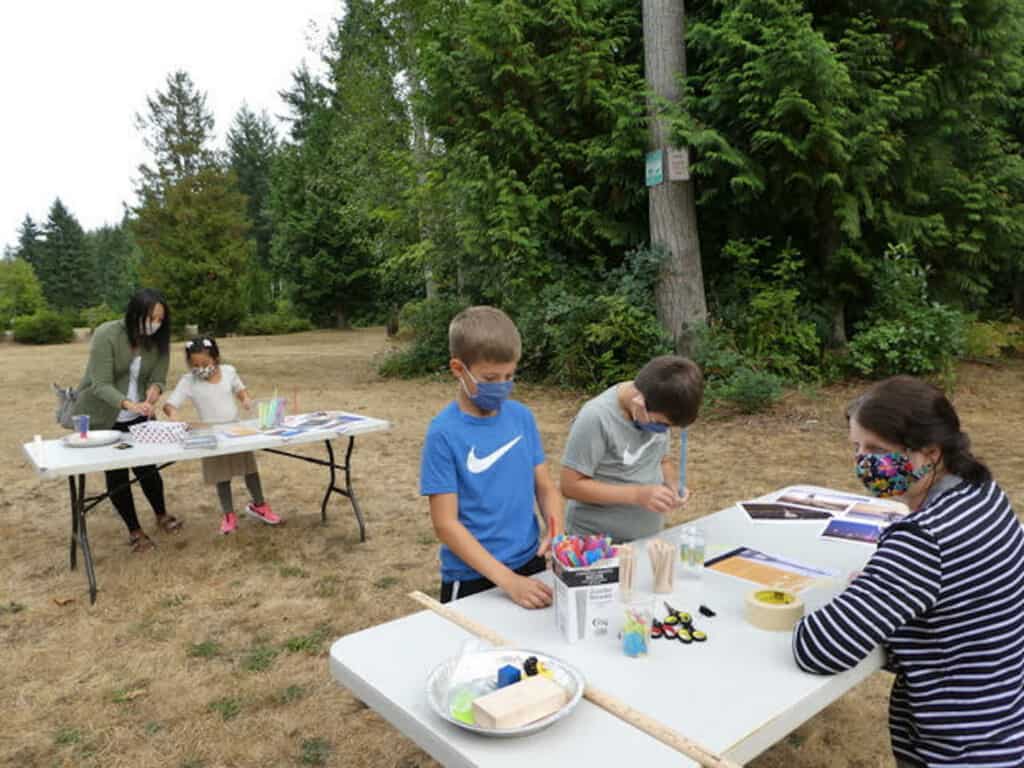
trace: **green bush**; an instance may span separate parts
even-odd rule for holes
[[[947,375],[952,371],[954,361],[964,355],[966,349],[968,317],[955,308],[928,300],[926,271],[905,246],[891,246],[881,263],[876,277],[877,285],[883,288],[866,314],[866,320],[856,326],[856,333],[849,346],[849,363],[855,371],[865,376],[879,378],[900,374],[921,375],[936,373]]]
[[[782,379],[772,373],[757,371],[747,367],[740,367],[725,382],[716,388],[716,397],[736,405],[743,413],[755,413],[769,408],[782,397],[783,392]]]
[[[46,307],[40,283],[30,265],[21,259],[0,260],[0,331],[9,328],[14,318],[32,314]]]
[[[799,253],[791,247],[772,252],[770,238],[751,240],[731,240],[723,247],[721,259],[735,265],[728,281],[721,292],[721,305],[717,314],[723,325],[731,331],[735,348],[745,359],[757,362],[754,368],[767,370],[787,379],[798,380],[817,373],[823,344],[814,321],[810,317],[812,310],[804,296],[806,290],[804,265]]]
[[[432,298],[407,303],[401,311],[399,323],[403,336],[410,335],[413,339],[409,346],[388,356],[380,366],[381,375],[408,378],[436,372],[445,368],[449,360],[448,337],[448,326],[454,316],[469,305],[465,300],[453,298]]]
[[[738,347],[734,334],[718,321],[697,327],[697,347],[693,359],[702,369],[705,379],[709,382],[728,380],[739,368],[750,366]]]
[[[14,337],[15,341],[26,344],[55,344],[69,342],[73,336],[73,329],[71,324],[58,313],[47,309],[39,311],[32,315],[16,318],[13,323]]]
[[[521,377],[594,391],[632,377],[651,357],[672,352],[671,341],[654,315],[654,285],[665,253],[656,250],[638,249],[626,255],[621,266],[598,276],[562,273],[516,310],[505,308],[515,321],[523,340],[523,353],[518,370]],[[412,345],[388,357],[379,368],[383,375],[410,377],[443,370],[449,361],[447,331],[451,318],[469,304],[466,300],[446,298],[415,301],[403,307],[400,319],[402,335],[412,335]]]
[[[1019,341],[1019,328],[1009,323],[990,321],[975,321],[970,324],[966,331],[965,354],[969,359],[988,359],[997,358],[1014,351]]]
[[[595,279],[591,276],[566,275],[548,285],[518,313],[517,323],[523,336],[524,352],[521,368],[528,377],[595,392],[617,382],[630,379],[653,357],[672,352],[672,341],[655,316],[654,287],[665,253],[656,249],[638,249],[627,254],[621,266]]]
[[[238,332],[242,335],[254,336],[259,335],[281,335],[312,330],[313,326],[309,320],[297,316],[276,313],[252,315],[242,320],[239,325]]]
[[[115,320],[122,317],[123,313],[113,309],[103,302],[102,304],[84,309],[80,313],[80,317],[85,326],[93,330],[103,323],[111,320]]]

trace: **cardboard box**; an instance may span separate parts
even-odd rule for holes
[[[554,601],[557,624],[564,638],[571,643],[583,639],[606,638],[611,636],[619,611],[619,559],[609,559],[585,568],[576,568],[565,566],[556,559],[553,563],[554,575]]]

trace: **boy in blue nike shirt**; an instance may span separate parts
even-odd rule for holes
[[[450,370],[458,382],[456,398],[430,422],[422,453],[420,493],[429,497],[432,522],[441,544],[441,602],[447,602],[498,586],[516,603],[526,608],[542,608],[551,604],[551,588],[530,576],[545,570],[550,537],[562,529],[562,498],[547,472],[541,438],[531,411],[518,401],[508,400],[521,350],[521,337],[509,316],[494,307],[475,306],[458,313],[449,326]],[[551,530],[542,540],[535,510],[535,500]]]

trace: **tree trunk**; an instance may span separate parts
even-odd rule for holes
[[[845,316],[845,303],[839,296],[832,281],[828,279],[835,256],[842,242],[842,238],[831,192],[825,190],[816,198],[817,238],[817,257],[820,273],[825,277],[827,296],[827,304],[832,310],[832,322],[828,347],[835,349],[843,349],[847,343]]]
[[[350,326],[348,316],[343,306],[336,306],[335,310],[336,326],[337,329],[348,329]]]
[[[423,120],[413,115],[413,151],[414,159],[417,169],[417,184],[422,188],[426,182],[426,170],[429,161],[426,130]],[[422,199],[417,209],[419,237],[421,242],[429,240],[431,236],[430,218],[423,209]],[[424,282],[426,298],[433,299],[437,297],[438,289],[432,268],[428,263],[424,268]]]
[[[1013,301],[1014,315],[1019,318],[1024,318],[1024,268],[1018,267],[1015,273],[1013,288]]]
[[[701,263],[693,183],[689,181],[666,181],[648,189],[651,247],[663,249],[668,253],[656,286],[657,311],[659,320],[672,337],[678,353],[693,356],[696,326],[707,321],[707,310]],[[677,102],[680,96],[679,80],[686,75],[685,48],[685,0],[643,0],[643,26],[646,80],[648,87],[649,142],[652,149],[667,149],[670,143],[668,123],[659,113],[659,101]]]
[[[846,333],[845,314],[845,303],[841,300],[837,300],[833,303],[832,310],[832,326],[829,347],[836,349],[841,349],[846,347],[848,340]]]

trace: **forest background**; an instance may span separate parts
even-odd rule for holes
[[[697,357],[707,372],[711,396],[754,411],[776,401],[784,385],[906,372],[951,380],[957,358],[995,358],[1024,346],[1017,318],[1024,314],[1024,163],[1021,156],[1024,4],[1017,0],[818,2],[791,0],[696,1],[686,4],[686,73],[677,102],[651,99],[645,79],[641,3],[610,0],[350,0],[341,4],[318,73],[300,65],[284,98],[290,111],[283,126],[265,112],[244,107],[234,118],[221,153],[203,90],[185,71],[170,72],[136,120],[153,157],[136,178],[137,199],[120,224],[86,232],[58,197],[43,223],[26,216],[0,267],[0,324],[22,342],[67,340],[71,328],[119,316],[132,289],[145,284],[165,291],[179,330],[186,322],[209,332],[254,334],[387,323],[412,342],[382,363],[383,373],[413,377],[446,365],[446,323],[461,306],[491,302],[512,314],[524,335],[522,376],[589,391],[628,377],[653,354],[675,350]],[[708,312],[689,328],[668,327],[659,289],[678,267],[662,248],[651,245],[644,168],[652,106],[670,128],[672,146],[687,148],[699,239],[699,271],[681,276],[704,296]]]

